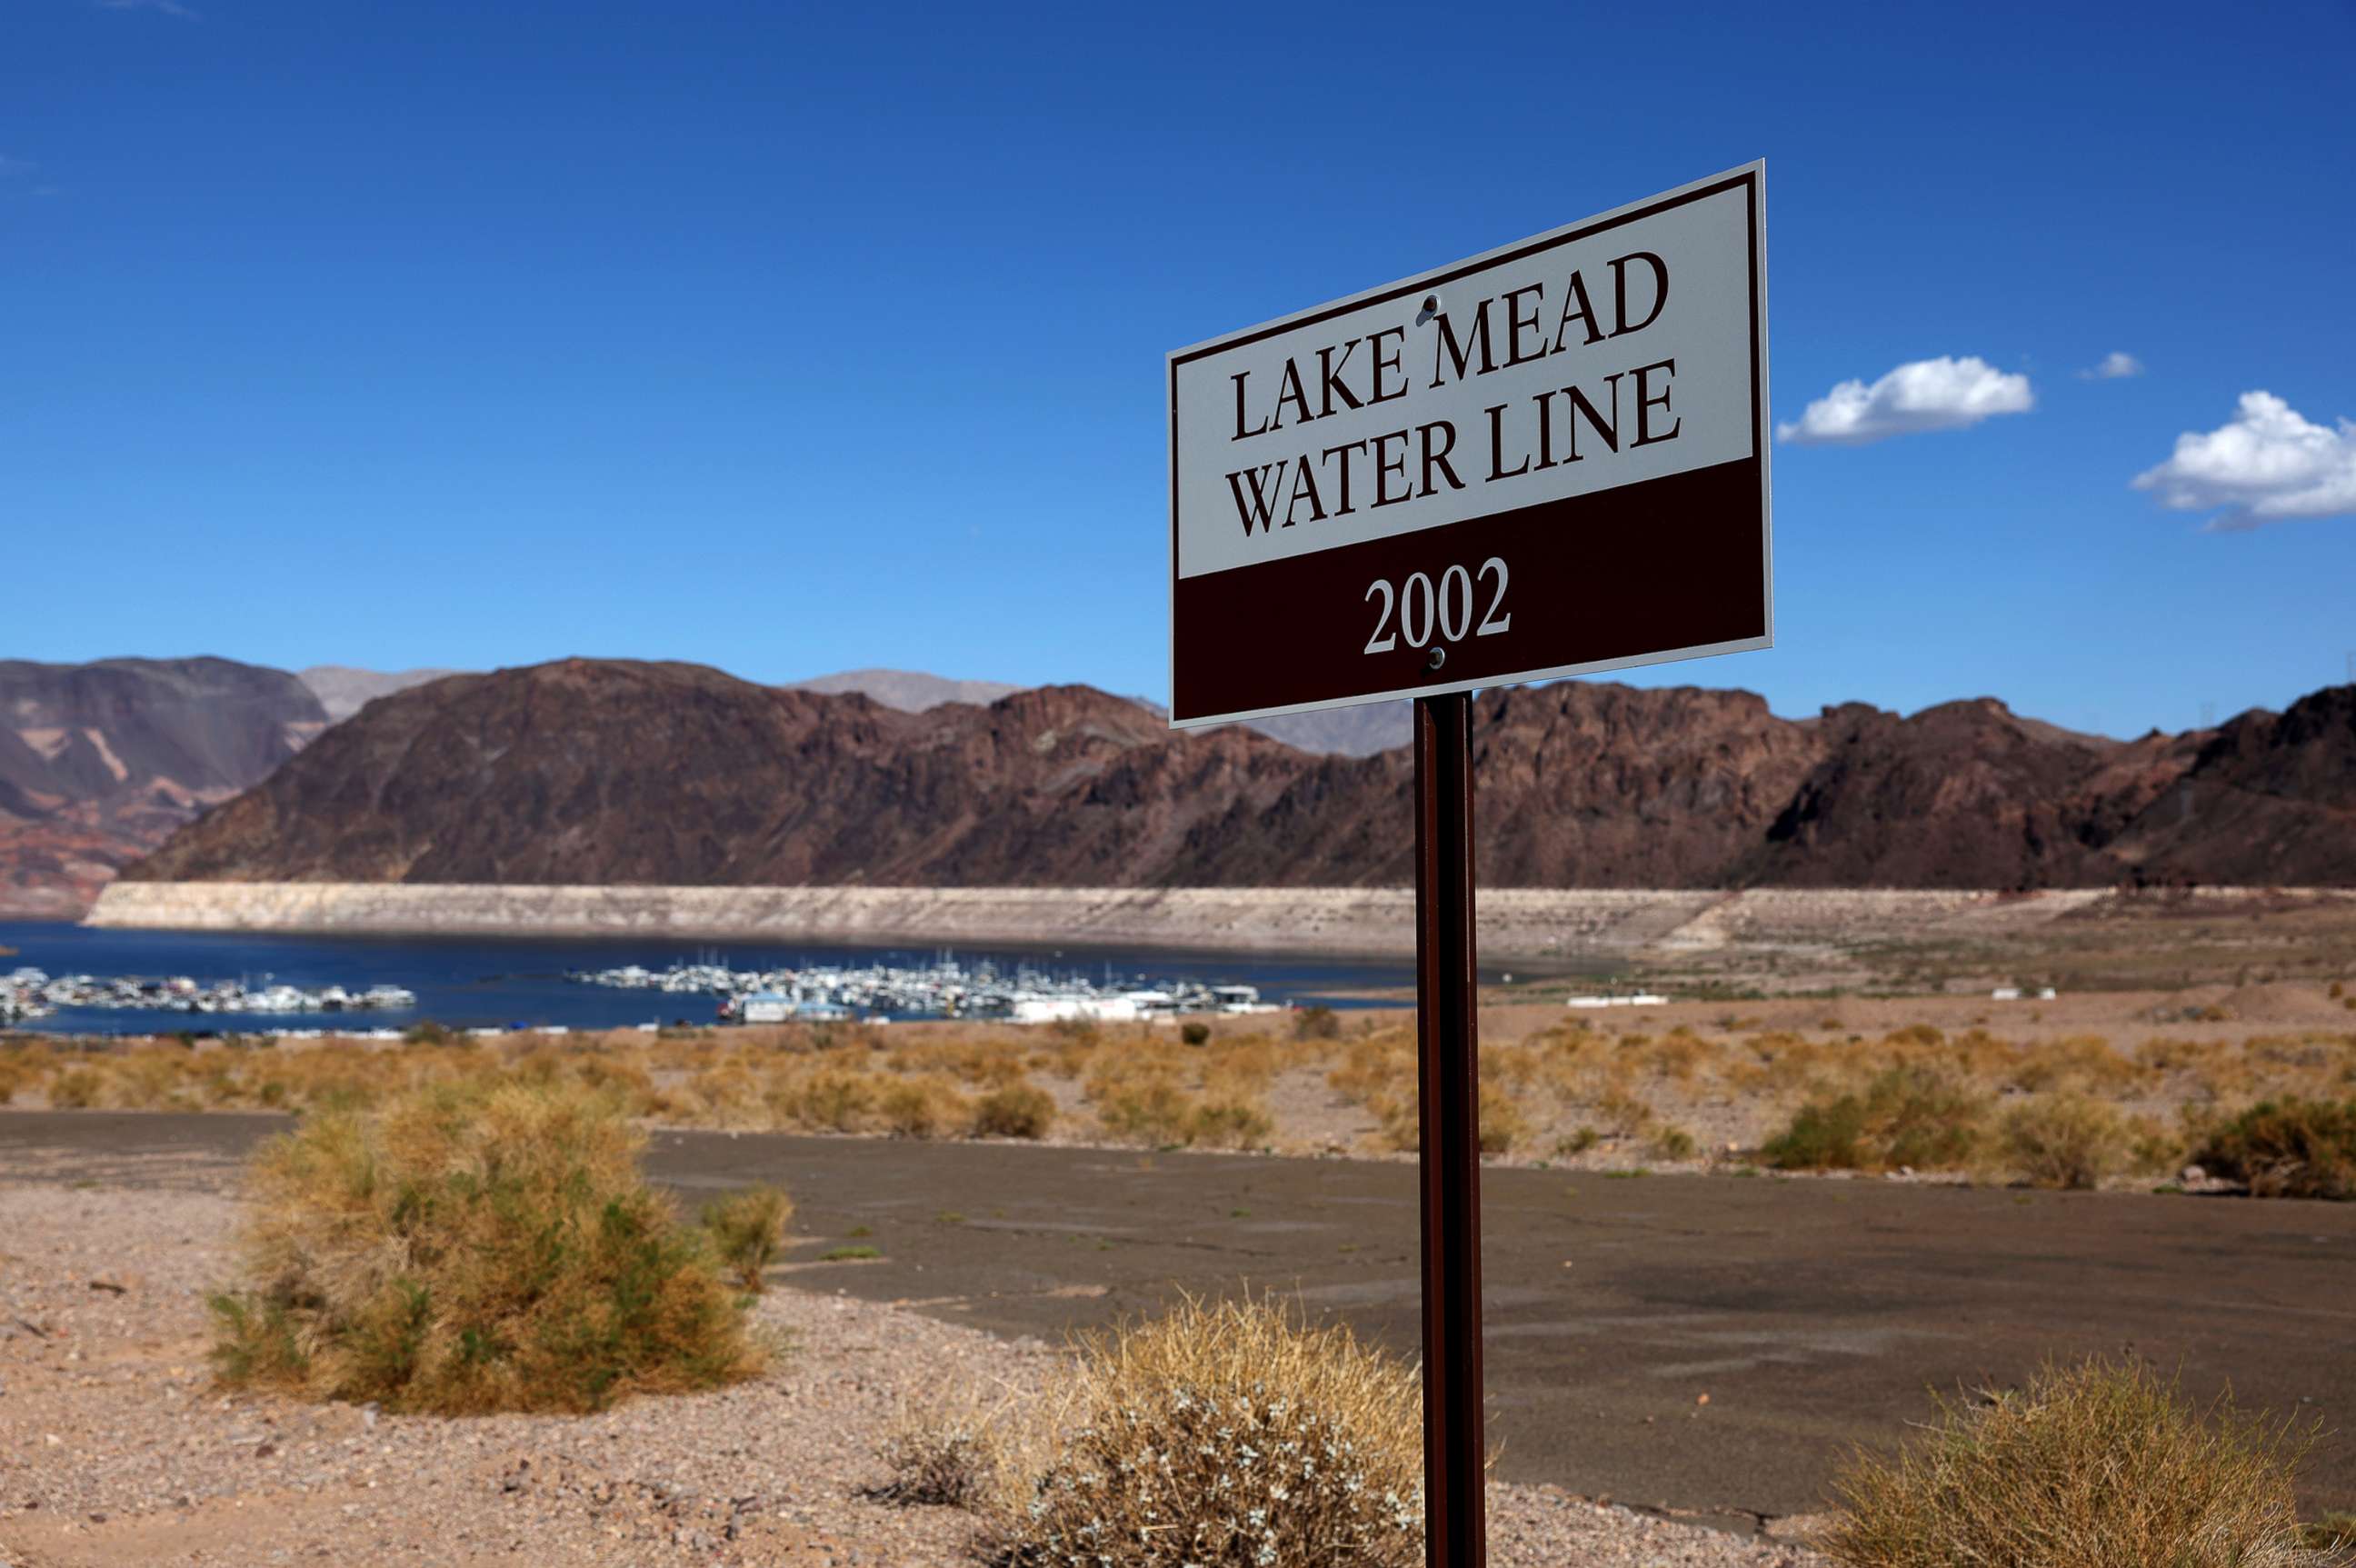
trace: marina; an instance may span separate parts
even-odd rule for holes
[[[17,950],[0,970],[32,969],[48,978],[41,987],[0,987],[16,1004],[0,1004],[0,1026],[63,1035],[368,1033],[433,1023],[451,1029],[588,1029],[713,1025],[724,1002],[740,999],[734,1015],[746,1023],[961,1016],[1045,1023],[1064,1018],[1113,1022],[1218,1011],[1318,1005],[1346,1009],[1410,997],[1413,968],[1405,959],[1220,953],[1141,947],[971,946],[948,953],[874,943],[714,942],[656,937],[572,938],[398,937],[145,930],[0,921],[0,945]],[[352,1004],[386,988],[408,993],[410,1005]]]
[[[0,978],[0,1022],[32,1022],[52,1017],[61,1009],[179,1013],[199,1015],[272,1015],[367,1012],[406,1013],[416,1007],[415,993],[397,984],[380,983],[354,990],[332,983],[312,990],[275,982],[273,978],[199,981],[185,975],[158,979],[133,976],[103,978],[82,974],[52,977],[37,968],[23,966]]]
[[[1030,1024],[1068,1021],[1151,1022],[1199,1014],[1242,1014],[1280,1011],[1254,984],[1118,976],[1108,961],[1100,979],[1022,961],[1006,968],[988,959],[969,966],[945,951],[928,963],[821,964],[741,970],[715,961],[681,962],[657,972],[636,964],[569,975],[575,983],[620,990],[655,990],[717,998],[719,1021],[745,1023],[900,1018],[987,1018]]]

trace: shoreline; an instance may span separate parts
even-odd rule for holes
[[[669,887],[313,883],[115,883],[106,887],[81,923],[95,928],[397,936],[563,936],[1091,945],[1397,958],[1415,952],[1411,888]],[[1692,890],[1484,888],[1479,896],[1480,941],[1484,960],[1577,963],[1640,954],[1699,954],[1726,948],[1838,945],[1867,930],[1880,939],[2009,932],[2043,925],[2116,896],[2110,890],[1708,889]]]

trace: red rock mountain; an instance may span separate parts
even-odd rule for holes
[[[1309,756],[1243,727],[1176,735],[1136,704],[1086,687],[1052,687],[908,714],[865,698],[760,687],[696,665],[576,660],[438,682],[377,700],[248,792],[215,809],[124,875],[141,878],[545,883],[1189,886],[1401,884],[1411,880],[1408,755]],[[2021,719],[1990,699],[1952,703],[1906,718],[1852,704],[1802,722],[1778,718],[1752,693],[1578,682],[1486,693],[1476,705],[1482,875],[1494,886],[1700,886],[1745,884],[1991,886],[2100,885],[2133,878],[2356,883],[2356,687],[2321,691],[2280,715],[2252,712],[2214,731],[2118,743]]]
[[[70,915],[82,908],[121,865],[156,846],[206,806],[228,799],[263,779],[326,725],[328,717],[312,693],[290,673],[216,659],[114,659],[80,666],[0,660],[0,912],[42,916]]]

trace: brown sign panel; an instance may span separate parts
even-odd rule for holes
[[[1754,165],[1511,247],[1171,355],[1169,364],[1173,521],[1172,724],[1181,726],[1627,667],[1772,645],[1762,166]]]

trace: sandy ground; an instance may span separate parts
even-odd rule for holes
[[[760,1323],[788,1341],[774,1369],[751,1384],[693,1398],[637,1401],[593,1418],[510,1417],[451,1421],[221,1392],[206,1370],[204,1293],[225,1277],[236,1211],[220,1194],[185,1189],[185,1172],[156,1171],[168,1185],[133,1190],[37,1185],[0,1187],[0,1563],[14,1568],[125,1568],[132,1564],[419,1563],[655,1563],[938,1565],[966,1557],[971,1520],[953,1509],[889,1507],[862,1494],[885,1477],[873,1448],[907,1398],[929,1388],[1033,1384],[1050,1372],[1055,1353],[883,1305],[785,1284],[759,1304]],[[1492,1488],[1492,1561],[1505,1568],[1641,1564],[1655,1568],[1798,1568],[1819,1561],[1791,1543],[1747,1541],[1581,1500],[1552,1488],[1499,1485]]]

